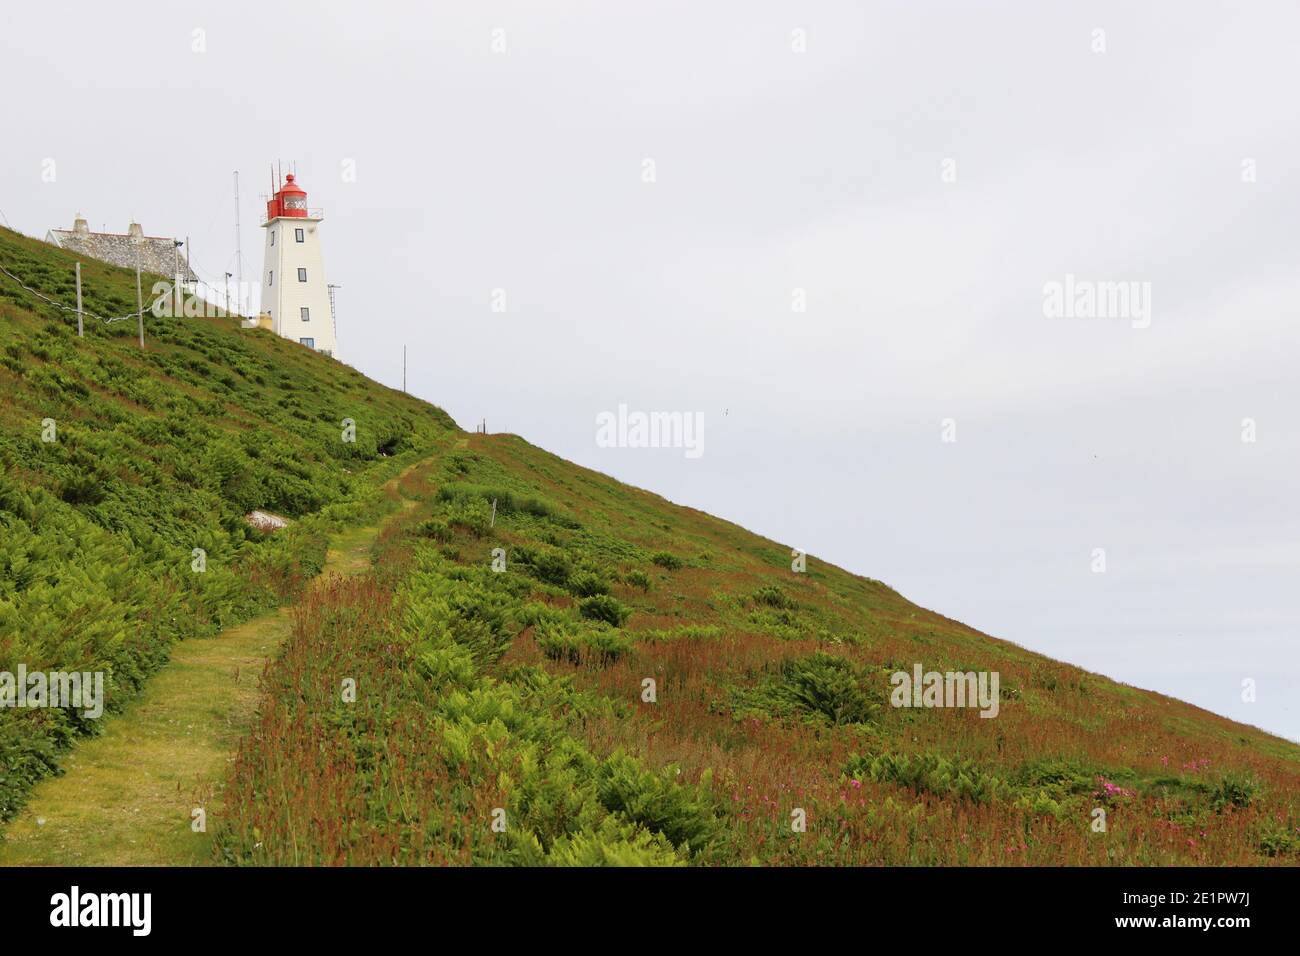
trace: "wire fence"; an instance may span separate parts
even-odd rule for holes
[[[171,290],[155,298],[148,306],[123,316],[111,317],[102,317],[84,308],[79,310],[74,306],[69,306],[25,284],[23,280],[8,270],[4,265],[0,264],[0,270],[27,292],[47,303],[66,312],[74,314],[80,313],[84,316],[96,319],[107,325],[126,320],[137,319],[151,312],[158,303],[168,298],[173,294]]]

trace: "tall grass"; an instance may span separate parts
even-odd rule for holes
[[[1163,865],[1296,863],[1300,845],[1294,794],[1300,779],[1296,748],[1267,735],[1040,657],[917,608],[883,586],[811,562],[808,576],[774,571],[781,547],[561,462],[509,437],[476,437],[431,472],[432,480],[496,489],[524,486],[581,518],[581,528],[561,527],[522,509],[507,510],[481,535],[447,521],[467,495],[434,493],[386,534],[371,581],[323,595],[304,615],[287,656],[268,672],[269,705],[262,726],[245,741],[228,788],[239,808],[219,844],[224,859],[245,863],[717,865]],[[888,706],[889,673],[918,660],[935,669],[998,669],[1009,692],[995,721],[966,710],[901,710]],[[615,623],[582,616],[586,575],[597,575],[624,611]],[[338,682],[354,674],[365,700],[341,704]],[[651,558],[669,547],[696,558],[670,570]],[[506,571],[491,571],[494,550],[508,554]],[[633,570],[654,578],[649,590],[632,582]],[[448,531],[432,539],[420,530],[429,521]],[[1106,832],[1092,829],[1098,807],[1106,812]],[[791,826],[796,810],[808,821],[803,833]],[[755,610],[782,614],[777,627]]]

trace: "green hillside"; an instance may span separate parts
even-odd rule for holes
[[[0,669],[109,669],[112,707],[122,708],[181,638],[212,633],[280,602],[297,602],[292,629],[263,677],[261,708],[232,761],[210,837],[215,864],[1260,864],[1300,862],[1300,747],[1185,704],[1053,661],[913,605],[886,586],[808,557],[805,571],[793,569],[790,548],[557,458],[514,436],[462,434],[441,411],[380,386],[332,360],[230,320],[150,320],[148,349],[137,349],[132,322],[75,335],[75,320],[0,280],[0,637]],[[0,711],[0,809],[7,815],[93,724],[63,710]],[[893,707],[891,674],[924,671],[998,672],[997,717],[983,719],[976,708]],[[70,302],[71,261],[57,249],[0,232],[0,264],[50,295]],[[366,573],[303,587],[322,562],[327,534],[386,516]],[[87,308],[116,316],[134,307],[134,275],[86,265]],[[292,517],[290,528],[267,537],[242,521],[252,507]],[[412,507],[399,511],[380,487],[410,465],[399,486]],[[194,547],[207,550],[208,571],[190,570]],[[343,418],[356,420],[356,443],[340,440]],[[45,418],[58,423],[58,442],[41,441]]]
[[[115,711],[132,697],[178,639],[215,632],[292,597],[324,561],[326,531],[370,517],[386,504],[376,489],[399,468],[448,438],[454,425],[442,411],[381,387],[348,368],[264,331],[240,330],[235,319],[147,319],[147,349],[138,349],[135,320],[107,325],[87,318],[84,338],[76,337],[76,316],[53,307],[0,273],[0,555],[0,669],[107,671],[107,708]],[[94,723],[66,710],[0,709],[0,820],[13,814],[33,781],[51,772],[74,736],[93,731]],[[0,265],[47,298],[75,304],[74,259],[43,243],[0,229]],[[85,309],[103,316],[124,316],[136,309],[135,274],[98,263],[82,262]],[[292,519],[284,532],[267,535],[248,526],[243,516],[258,507]],[[342,441],[344,418],[355,421],[355,442]],[[206,572],[194,572],[195,548],[206,553]]]

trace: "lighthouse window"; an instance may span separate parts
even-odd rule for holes
[[[301,228],[296,228],[295,231],[295,236],[296,242],[300,243],[304,243],[304,230]]]
[[[274,247],[275,241],[275,230],[271,230],[269,234],[270,236],[270,245]]]
[[[309,307],[300,307],[301,320],[305,322],[310,321]]]
[[[268,286],[273,285],[273,280],[274,274],[273,270],[268,272]]]
[[[314,348],[314,338],[306,337],[300,339],[300,343],[310,348]]]
[[[303,282],[307,282],[307,270],[304,268],[298,268],[298,281]]]

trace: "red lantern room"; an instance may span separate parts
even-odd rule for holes
[[[285,184],[267,203],[267,220],[279,217],[293,217],[304,218],[308,216],[307,199],[307,193],[296,184],[294,174],[290,173],[285,178]]]

